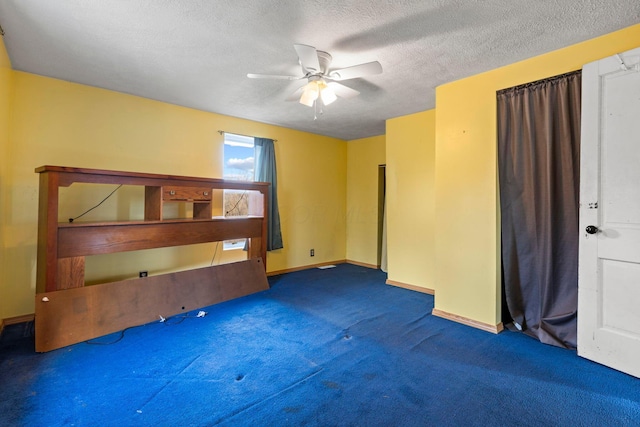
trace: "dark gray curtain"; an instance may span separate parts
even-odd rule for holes
[[[270,139],[254,137],[255,155],[255,181],[264,182],[269,182],[271,185],[269,190],[267,219],[268,223],[267,250],[270,251],[283,248],[283,244],[277,198],[277,180],[274,141]]]
[[[509,311],[514,321],[526,333],[545,343],[568,348],[576,348],[577,324],[577,301],[580,127],[581,109],[581,72],[577,71],[498,92],[498,153],[502,235],[502,257],[505,292]]]

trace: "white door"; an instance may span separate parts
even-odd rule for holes
[[[581,157],[579,287],[578,310],[578,355],[640,378],[640,48],[588,64],[583,68],[582,101]]]

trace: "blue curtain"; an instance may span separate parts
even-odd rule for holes
[[[267,182],[271,184],[268,196],[268,206],[267,219],[268,223],[267,250],[270,251],[283,248],[283,244],[277,198],[277,184],[276,165],[274,141],[270,139],[256,137],[254,140],[255,152],[255,181],[263,182]]]

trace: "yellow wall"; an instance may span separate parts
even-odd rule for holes
[[[387,202],[387,232],[388,280],[430,289],[436,289],[436,283],[434,279],[434,190],[435,130],[436,110],[431,110],[387,120],[386,126]]]
[[[374,226],[367,209],[372,209],[376,179],[367,168],[383,161],[387,166],[389,280],[437,290],[436,309],[489,324],[497,324],[500,318],[499,265],[495,90],[577,69],[585,63],[639,46],[640,24],[581,44],[441,86],[436,91],[437,113],[433,110],[387,120],[387,136],[349,142],[166,104],[150,100],[10,70],[4,45],[0,43],[0,241],[0,319],[33,312],[37,203],[37,176],[32,169],[45,164],[215,177],[221,175],[222,138],[217,130],[275,138],[278,165],[279,197],[285,249],[268,254],[268,270],[275,271],[344,259],[376,264],[369,230]],[[98,281],[104,277],[135,276],[142,268],[154,273],[209,263],[215,249],[212,244],[189,248],[145,251],[134,257],[118,255],[88,258],[88,279]],[[92,216],[138,217],[142,209],[129,209],[129,202],[141,199],[139,191],[125,187]],[[62,220],[99,201],[110,189],[99,192],[70,188],[61,198],[66,206]],[[363,222],[354,212],[365,210]],[[308,257],[312,247],[317,256]]]
[[[20,72],[12,71],[12,112],[4,178],[9,184],[2,189],[6,204],[1,226],[5,232],[5,263],[11,268],[3,269],[0,290],[6,298],[3,318],[32,313],[35,286],[38,176],[33,169],[44,164],[219,178],[222,174],[223,137],[216,131],[221,130],[276,139],[276,154],[278,165],[278,191],[285,249],[268,253],[268,271],[291,268],[321,262],[345,259],[346,227],[344,217],[346,201],[346,141],[306,133],[176,106],[128,95]],[[185,247],[142,251],[135,254],[114,254],[87,258],[87,281],[92,282],[137,276],[138,271],[147,270],[152,274],[209,264],[215,251],[215,243]],[[98,209],[87,215],[86,219],[140,218],[142,214],[142,191],[138,188],[124,187]],[[61,220],[74,216],[102,200],[115,186],[74,186],[61,192]],[[317,256],[311,260],[308,250],[313,247]],[[218,250],[216,263],[222,251]]]
[[[7,171],[8,163],[9,135],[10,109],[10,103],[12,76],[11,65],[5,48],[3,39],[0,36],[0,219],[6,216],[5,205],[5,200],[9,185]],[[8,267],[5,262],[6,230],[3,222],[0,222],[0,280]],[[4,288],[0,285],[0,328],[2,323],[2,319],[6,318],[8,294]]]
[[[379,234],[378,225],[379,190],[378,175],[380,165],[385,165],[385,135],[349,141],[347,145],[347,236],[347,260],[374,266],[379,266],[378,243]]]
[[[347,142],[342,140],[278,128],[276,147],[279,204],[285,250],[271,252],[268,256],[268,271],[277,271],[314,264],[345,260],[346,256],[346,186]],[[311,258],[309,254],[310,249],[315,249],[315,257]]]
[[[500,297],[499,216],[497,182],[496,120],[496,91],[505,88],[578,69],[589,62],[637,47],[640,43],[640,24],[556,51],[438,87],[436,91],[436,138],[435,197],[437,226],[435,230],[436,246],[436,275],[437,289],[435,305],[440,310],[492,325],[500,322]]]

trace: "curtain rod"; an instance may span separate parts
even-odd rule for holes
[[[565,78],[568,78],[575,75],[581,75],[582,69],[576,70],[554,76],[549,77],[534,81],[522,84],[512,87],[503,89],[496,91],[497,95],[509,94],[527,88],[536,86],[547,83],[553,83]]]
[[[220,135],[224,135],[225,133],[229,133],[241,136],[249,137],[254,138],[256,138],[256,136],[250,135],[241,134],[234,132],[227,132],[223,130],[218,130],[218,132]],[[275,138],[273,141],[274,143],[278,141]]]

